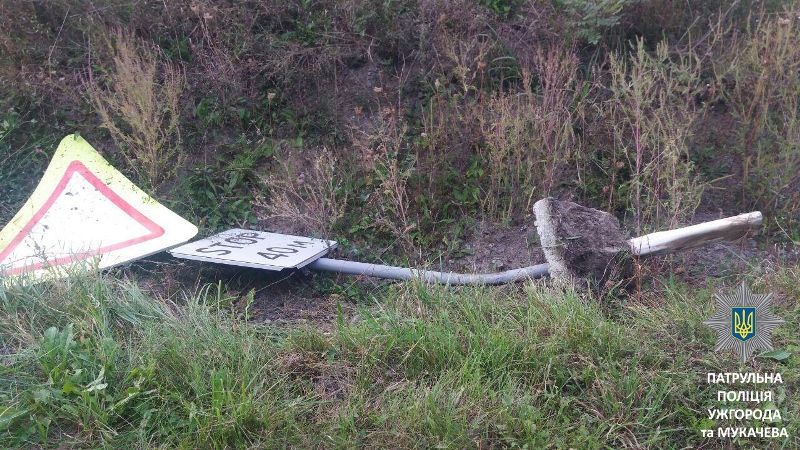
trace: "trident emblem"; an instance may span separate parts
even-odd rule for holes
[[[743,282],[737,291],[730,295],[715,295],[717,300],[717,312],[710,318],[703,323],[714,329],[717,333],[717,344],[714,350],[734,349],[744,364],[757,349],[773,350],[770,332],[785,322],[773,314],[771,310],[772,304],[772,294],[753,294]]]
[[[746,341],[755,336],[755,322],[756,308],[752,307],[732,307],[732,333],[735,338],[742,341]]]

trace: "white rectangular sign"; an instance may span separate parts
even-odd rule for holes
[[[295,236],[241,229],[232,229],[210,237],[177,247],[169,251],[175,257],[247,267],[275,270],[281,270],[287,268],[300,268],[319,258],[338,245],[335,241],[331,241]]]

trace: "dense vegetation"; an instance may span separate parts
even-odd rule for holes
[[[536,283],[498,288],[454,289],[416,284],[386,285],[329,277],[281,281],[251,291],[247,282],[215,274],[189,281],[179,265],[152,263],[30,287],[0,287],[0,443],[4,446],[151,448],[397,447],[404,448],[795,448],[798,444],[797,379],[800,216],[800,9],[797,1],[474,0],[98,1],[0,2],[0,224],[9,220],[32,191],[61,137],[77,131],[141,187],[201,228],[201,235],[237,226],[333,238],[359,260],[433,264],[467,255],[477,222],[501,228],[526,224],[534,201],[549,195],[613,212],[633,234],[661,229],[708,217],[761,209],[767,221],[747,254],[726,255],[734,268],[711,280],[656,261],[638,267],[635,293],[612,292],[602,298]],[[715,399],[706,371],[782,371],[785,383],[774,390],[790,439],[725,441],[700,437]],[[730,353],[712,353],[715,335],[701,323],[713,310],[712,294],[744,281],[776,296],[776,314],[786,320],[772,338],[781,358],[758,358],[740,368]],[[282,282],[332,309],[333,320],[266,322],[256,306]]]

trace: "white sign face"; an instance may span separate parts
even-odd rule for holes
[[[170,252],[173,256],[187,259],[271,270],[280,270],[288,268],[300,268],[319,258],[338,245],[335,241],[331,241],[295,236],[241,229],[231,229],[213,236],[174,248]]]
[[[42,179],[34,192],[17,214],[0,232],[0,279],[20,278],[22,282],[67,276],[73,269],[89,267],[102,269],[137,259],[185,242],[197,233],[196,227],[160,204],[136,186],[115,169],[83,139],[77,136],[67,136],[61,142]]]

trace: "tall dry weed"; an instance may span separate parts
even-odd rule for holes
[[[317,234],[327,239],[331,238],[335,225],[345,214],[348,193],[344,186],[344,177],[341,170],[342,163],[329,149],[323,148],[317,151],[305,170],[301,169],[287,159],[280,161],[275,169],[260,178],[270,194],[266,197],[261,189],[253,194],[257,204],[265,211],[264,218],[285,220],[302,228],[296,232]]]
[[[631,55],[615,54],[608,59],[611,78],[610,89],[613,95],[604,106],[614,136],[613,157],[619,168],[627,165],[631,176],[627,183],[628,205],[632,210],[637,231],[671,225],[694,212],[700,201],[704,184],[695,171],[688,149],[692,129],[699,117],[699,109],[695,101],[700,75],[699,61],[690,54],[670,54],[666,41],[659,43],[655,53],[647,52],[641,39],[632,45]]]
[[[101,126],[107,129],[131,168],[138,174],[141,181],[148,183],[151,188],[157,187],[176,172],[181,154],[181,137],[179,123],[179,100],[185,84],[185,77],[179,68],[172,63],[160,61],[155,49],[151,45],[139,40],[130,32],[119,29],[111,33],[107,41],[112,64],[107,77],[103,80],[91,75],[84,82],[84,86],[101,119]]]
[[[415,156],[406,150],[404,139],[408,127],[397,115],[397,111],[391,107],[386,107],[381,110],[380,124],[365,139],[355,142],[356,148],[361,155],[369,155],[367,164],[368,176],[375,179],[373,191],[369,196],[369,201],[375,214],[375,225],[380,229],[387,231],[407,250],[418,250],[413,237],[419,225],[418,212],[412,203],[412,198],[409,192],[409,183],[418,168]]]
[[[487,169],[490,185],[485,195],[485,209],[489,214],[510,217],[515,213],[531,211],[532,201],[550,194],[555,182],[554,178],[556,166],[567,161],[578,153],[578,140],[574,130],[574,125],[582,110],[582,98],[586,93],[577,72],[578,61],[573,52],[556,45],[538,49],[533,55],[530,67],[521,68],[521,92],[500,92],[492,96],[486,104],[480,120],[485,147],[480,149],[479,156],[488,162]]]
[[[580,154],[580,141],[574,130],[575,123],[582,117],[589,85],[584,83],[578,72],[578,60],[572,49],[554,45],[537,48],[525,64],[518,68],[519,80],[506,80],[491,68],[496,60],[486,62],[493,49],[489,43],[470,47],[462,44],[449,53],[453,66],[453,74],[459,83],[455,92],[437,84],[437,91],[423,115],[425,146],[420,167],[430,174],[431,184],[441,179],[442,166],[461,168],[466,183],[476,186],[479,212],[489,219],[506,222],[513,217],[529,214],[533,202],[539,197],[549,195],[559,180],[555,179],[558,167]],[[516,61],[509,59],[508,64],[517,65]]]
[[[760,14],[749,21],[752,25],[743,32],[731,37],[725,46],[720,49],[721,56],[715,61],[714,69],[718,85],[724,88],[723,95],[738,123],[739,149],[742,160],[743,174],[742,193],[744,202],[749,207],[765,208],[772,211],[787,209],[796,212],[800,206],[800,198],[796,195],[800,190],[800,100],[800,21],[796,11],[789,10],[782,14],[775,15]]]

